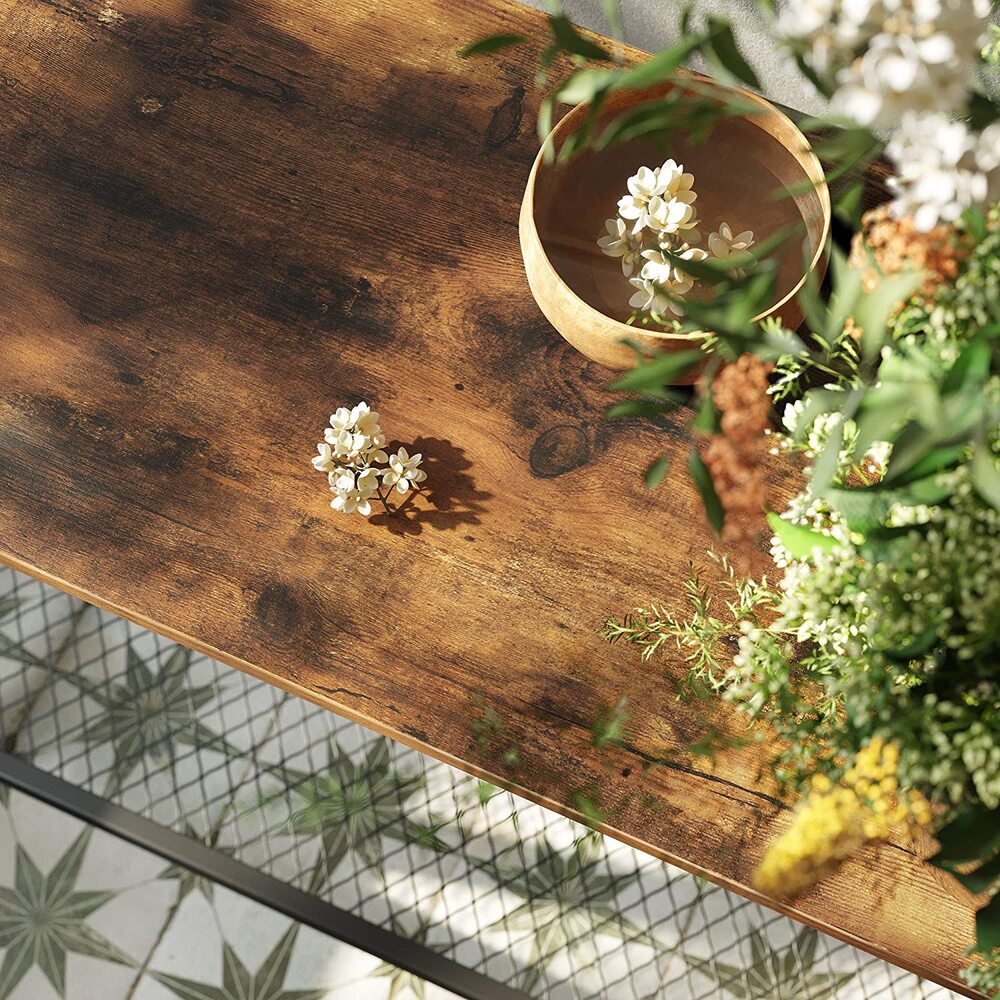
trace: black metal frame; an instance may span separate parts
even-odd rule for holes
[[[424,946],[400,936],[197,842],[77,787],[6,752],[0,751],[0,780],[22,792],[205,877],[290,918],[362,950],[456,994],[474,1000],[523,1000],[525,994],[492,980],[441,955]]]

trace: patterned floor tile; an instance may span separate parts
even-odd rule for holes
[[[504,983],[541,997],[693,1000],[729,996],[755,1000],[946,998],[952,995],[856,950],[523,800],[92,608],[76,619],[71,640],[34,635],[36,662],[22,656],[15,669],[48,672],[50,682],[22,697],[19,731],[5,738],[36,764],[257,867]],[[326,941],[312,950],[311,933],[278,921],[249,920],[256,944],[243,944],[239,912],[210,884],[175,868],[161,874],[178,902],[160,925],[134,996],[165,998],[187,990],[189,996],[224,1000],[235,983],[254,984],[266,958],[282,968],[285,952],[273,950],[290,933],[288,977],[311,970],[303,980],[271,976],[269,988],[312,995],[404,996],[405,976]],[[42,592],[41,607],[17,606],[0,628],[44,631],[47,600],[60,624],[67,618],[66,598]],[[0,692],[23,690],[9,657]]]

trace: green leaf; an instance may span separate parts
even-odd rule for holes
[[[668,456],[662,455],[652,462],[645,471],[644,476],[644,481],[646,488],[651,490],[660,485],[667,474],[670,464]]]
[[[806,527],[792,523],[782,518],[777,513],[771,512],[766,516],[771,529],[788,552],[797,558],[809,558],[817,548],[825,552],[831,551],[837,543],[834,538]]]
[[[971,465],[971,474],[973,485],[982,498],[995,509],[1000,510],[1000,468],[989,447],[985,442],[981,441],[975,445]]]
[[[628,719],[627,698],[622,696],[613,708],[601,713],[595,721],[591,728],[593,745],[598,748],[602,748],[610,744],[617,744],[621,742]]]
[[[725,516],[724,509],[716,491],[709,471],[696,449],[692,448],[689,456],[688,469],[690,475],[700,493],[708,522],[717,534],[721,534]]]
[[[602,5],[606,20],[607,20],[610,34],[618,40],[623,38],[624,30],[619,2],[619,0],[602,0]]]
[[[956,391],[967,383],[978,385],[985,381],[990,374],[991,360],[991,350],[982,336],[977,336],[967,344],[948,372],[941,384],[941,394],[946,395]]]
[[[952,468],[964,458],[968,451],[968,444],[963,444],[941,446],[929,452],[905,472],[891,480],[892,485],[902,487],[926,478],[942,471]]]
[[[970,892],[977,895],[991,889],[1000,879],[1000,852],[992,860],[983,864],[973,871],[965,873],[951,871],[952,875]]]
[[[1000,850],[1000,809],[989,809],[983,805],[967,807],[937,832],[939,850],[931,860],[940,867],[986,860]]]
[[[833,480],[840,465],[841,450],[843,446],[846,416],[842,416],[840,420],[830,429],[822,451],[813,464],[810,482],[810,495],[815,498],[820,495]]]
[[[976,919],[976,950],[981,953],[987,954],[993,950],[1000,947],[1000,894],[996,894],[988,904],[977,912]]]
[[[612,86],[616,75],[615,71],[604,69],[593,68],[579,70],[572,74],[558,90],[555,97],[559,102],[576,105],[590,103]]]
[[[968,106],[968,121],[971,128],[975,131],[982,131],[1000,117],[1000,106],[983,93],[973,91]]]
[[[729,82],[745,84],[759,91],[761,85],[756,75],[739,50],[730,23],[708,16],[709,36],[703,48],[703,53],[711,65]]]
[[[659,52],[648,60],[623,73],[615,89],[645,89],[672,78],[685,59],[705,41],[706,35],[699,34],[686,37]]]
[[[551,16],[549,20],[550,27],[556,42],[565,52],[587,59],[611,62],[613,58],[600,45],[582,35],[565,15],[560,14]]]
[[[642,418],[651,418],[658,417],[676,406],[676,402],[672,400],[657,400],[635,399],[621,402],[609,408],[605,415],[605,419]]]
[[[703,432],[715,434],[721,430],[720,416],[716,408],[710,391],[706,391],[705,395],[691,425],[695,429]]]
[[[614,391],[636,391],[640,392],[654,390],[673,384],[677,378],[688,371],[704,357],[700,350],[683,350],[659,355],[648,361],[644,361],[622,376],[608,388]]]
[[[863,199],[865,184],[863,180],[857,180],[850,183],[837,195],[833,205],[834,215],[854,231],[858,229],[863,207]]]
[[[468,58],[474,56],[491,54],[527,41],[526,35],[508,33],[500,33],[483,37],[472,43],[459,52],[460,58]]]
[[[889,318],[898,303],[908,301],[923,282],[923,272],[908,272],[882,276],[874,290],[860,297],[854,312],[854,319],[862,331],[861,339],[862,355],[867,360],[875,358],[884,343]]]

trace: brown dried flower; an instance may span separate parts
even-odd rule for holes
[[[853,237],[849,265],[862,271],[862,288],[867,292],[874,290],[883,275],[891,275],[907,270],[925,271],[926,279],[918,293],[929,297],[940,283],[957,277],[960,263],[969,250],[953,225],[939,224],[927,232],[920,232],[909,217],[897,218],[892,215],[889,205],[883,205],[866,213],[861,220],[861,230]]]
[[[712,396],[715,406],[721,413],[721,433],[713,437],[702,456],[712,476],[714,487],[727,514],[722,537],[734,543],[749,542],[762,525],[760,517],[766,497],[766,491],[762,461],[767,449],[765,433],[770,421],[771,401],[767,394],[770,365],[751,354],[744,354],[734,363],[723,369],[712,383]]]

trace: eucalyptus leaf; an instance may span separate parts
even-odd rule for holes
[[[565,52],[586,59],[611,62],[612,58],[610,54],[598,44],[580,33],[573,23],[563,14],[550,16],[549,20],[550,28],[557,44]]]
[[[988,445],[983,440],[975,445],[971,465],[971,474],[973,485],[981,497],[995,509],[1000,510],[1000,468]]]
[[[818,549],[825,552],[831,551],[837,544],[835,538],[783,519],[777,513],[771,512],[766,517],[773,532],[787,551],[796,558],[804,559],[810,557]]]
[[[976,913],[976,950],[986,955],[993,950],[1000,947],[1000,892],[992,897],[988,904]]]
[[[644,476],[644,481],[646,488],[651,490],[660,485],[666,476],[669,470],[670,464],[668,456],[662,455],[652,462],[645,471]]]
[[[987,860],[1000,850],[1000,809],[990,809],[983,804],[968,807],[959,813],[938,831],[939,851],[930,861],[941,867]]]
[[[1000,880],[1000,852],[992,860],[987,862],[970,872],[963,872],[951,871],[952,875],[970,892],[977,895],[993,888]]]
[[[660,355],[648,361],[644,361],[618,379],[609,388],[616,391],[647,391],[668,385],[703,359],[704,355],[698,350],[684,350]]]
[[[462,59],[480,55],[491,54],[522,43],[528,40],[524,35],[509,33],[500,33],[481,38],[461,50],[459,54]]]
[[[924,281],[922,272],[905,271],[897,274],[882,276],[877,285],[872,291],[860,297],[855,307],[854,316],[855,321],[862,331],[861,338],[862,354],[865,359],[871,359],[878,353],[884,342],[889,318],[899,303],[907,301]]]
[[[704,57],[722,77],[729,82],[747,85],[757,90],[761,88],[759,79],[740,51],[733,34],[732,27],[729,23],[708,16],[709,36],[702,48]]]
[[[716,491],[709,471],[696,449],[692,448],[689,456],[688,467],[689,472],[701,496],[706,516],[712,528],[717,534],[721,534],[725,515],[724,509]]]

